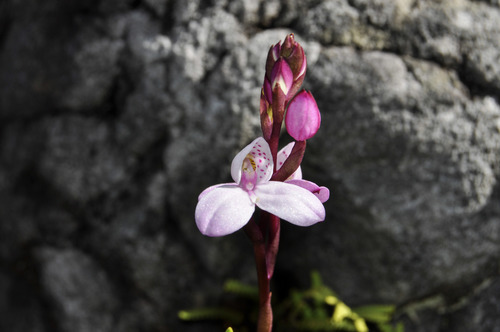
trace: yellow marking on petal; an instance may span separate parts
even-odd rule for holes
[[[255,161],[251,156],[249,159],[252,166],[254,172],[256,170],[256,166]]]
[[[254,171],[256,170],[256,166],[255,161],[252,155],[248,154],[244,160],[242,167],[242,169],[244,172],[248,172],[251,171],[248,164],[250,164],[252,168],[253,172]]]

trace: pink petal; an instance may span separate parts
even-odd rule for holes
[[[266,77],[264,81],[263,87],[264,95],[268,103],[271,104],[272,102],[272,90],[270,81]]]
[[[309,226],[325,219],[325,210],[323,205],[317,197],[309,191],[299,186],[281,182],[272,181],[260,185],[256,188],[255,193],[257,197],[257,201],[256,205],[260,208],[277,216],[293,224],[301,226]]]
[[[195,212],[195,221],[201,233],[205,235],[214,237],[228,235],[242,228],[250,219],[255,209],[255,205],[251,201],[249,195],[236,184],[229,184],[216,187],[201,194]]]
[[[330,194],[329,189],[325,187],[321,187],[314,183],[310,181],[298,179],[293,179],[291,180],[287,180],[286,183],[287,183],[299,186],[309,191],[318,197],[318,198],[321,202],[322,203],[326,202],[329,198]]]
[[[279,85],[285,97],[292,86],[293,82],[293,73],[290,67],[286,61],[282,58],[280,58],[275,63],[271,72],[271,87],[274,91],[276,84],[280,84]]]

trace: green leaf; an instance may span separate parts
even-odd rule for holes
[[[319,288],[324,286],[321,276],[320,276],[319,272],[314,270],[314,271],[311,272],[311,288]]]
[[[188,321],[213,320],[222,320],[238,324],[242,322],[244,318],[240,312],[231,309],[225,308],[202,308],[198,309],[178,311],[178,316],[181,320]]]
[[[225,332],[233,332],[233,329],[230,327],[229,326]]]
[[[382,332],[404,332],[404,326],[402,322],[399,322],[395,327],[390,324],[378,324],[377,326],[380,330]]]
[[[395,309],[394,305],[366,305],[368,306],[363,306],[355,308],[352,310],[360,316],[369,321],[377,323],[385,323],[390,322]]]
[[[364,319],[360,318],[358,318],[354,320],[354,325],[356,329],[356,331],[361,332],[368,332],[368,328]]]
[[[339,302],[336,306],[332,318],[333,323],[338,323],[342,321],[346,318],[352,317],[351,316],[351,309],[345,304],[343,302]]]
[[[225,282],[224,287],[224,291],[242,296],[248,298],[258,300],[259,295],[258,292],[258,288],[253,286],[248,285],[236,280],[230,279]]]

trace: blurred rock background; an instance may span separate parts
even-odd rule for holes
[[[309,142],[303,167],[305,177],[332,189],[325,223],[305,229],[283,223],[282,240],[274,281],[276,289],[307,286],[310,270],[319,270],[326,284],[335,289],[348,304],[397,303],[407,331],[500,331],[500,24],[499,0],[267,0],[122,0],[61,1],[5,0],[0,3],[0,330],[9,332],[162,331],[221,331],[219,326],[184,325],[177,318],[177,310],[215,304],[228,277],[255,283],[252,248],[242,232],[220,239],[204,238],[196,229],[193,216],[198,194],[207,186],[230,180],[229,165],[235,153],[259,134],[258,102],[268,48],[292,31],[305,48],[309,66],[305,86],[316,98],[324,119],[318,135]]]

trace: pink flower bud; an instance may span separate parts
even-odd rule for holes
[[[273,91],[278,83],[279,86],[285,96],[289,93],[288,92],[292,86],[294,77],[292,71],[286,61],[281,57],[274,65],[271,74],[271,87]]]
[[[272,104],[272,90],[270,81],[266,77],[264,80],[263,88],[263,93],[265,97],[267,102],[270,104]]]
[[[309,139],[314,136],[320,127],[321,119],[320,113],[318,107],[314,98],[310,92],[303,90],[296,95],[289,104],[285,119],[285,124],[288,132],[296,141],[303,141]]]
[[[280,57],[281,47],[280,43],[278,43],[270,47],[267,58],[266,63],[266,76],[270,81],[271,79],[271,73],[274,66],[274,65],[279,58]]]
[[[293,34],[288,34],[282,44],[278,43],[270,47],[266,62],[266,69],[265,78],[272,83],[272,90],[274,90],[273,73],[276,69],[276,65],[280,60],[284,60],[290,69],[293,83],[285,89],[280,82],[280,86],[284,93],[286,102],[294,96],[299,90],[304,80],[307,66],[307,63],[304,51],[301,45],[295,41]],[[270,97],[267,101],[271,102]]]
[[[289,34],[285,39],[281,47],[281,56],[286,60],[290,67],[292,71],[294,76],[294,81],[302,77],[302,81],[306,70],[306,59],[304,51],[302,47],[299,43],[295,41],[293,34]]]
[[[294,36],[293,34],[290,34],[286,36],[281,48],[281,55],[285,57],[289,57],[293,50],[296,46],[298,43],[295,41]]]
[[[260,110],[261,128],[263,133],[263,137],[264,137],[266,141],[270,140],[272,134],[273,122],[273,116],[272,109],[265,95],[264,88],[263,88],[261,92],[260,106]]]

